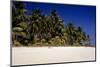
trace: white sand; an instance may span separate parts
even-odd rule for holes
[[[20,65],[33,64],[37,64],[52,63],[67,62],[82,61],[91,61],[95,60],[95,48],[93,47],[50,47],[52,48],[44,47],[13,47],[12,50],[12,65]]]

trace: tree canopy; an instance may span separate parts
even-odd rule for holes
[[[47,16],[43,14],[41,10],[36,8],[37,9],[33,9],[32,14],[30,15],[27,14],[28,10],[25,9],[25,4],[21,2],[13,2],[12,7],[12,36],[13,46],[69,46],[67,45],[72,46],[86,46],[90,45],[90,36],[84,32],[82,28],[77,26],[74,25],[76,24],[72,24],[74,23],[69,21],[69,23],[65,25],[64,24],[63,18],[62,20],[58,15],[56,10],[52,10],[51,13],[50,12],[48,16]]]

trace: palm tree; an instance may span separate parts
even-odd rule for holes
[[[82,29],[83,28],[79,27],[77,29],[77,42],[81,45],[82,45],[82,41],[81,43],[82,39]]]
[[[67,42],[66,43],[70,45],[84,45],[84,44],[86,41],[86,36],[85,31],[84,33],[81,27],[77,27],[71,23],[68,23],[66,27],[66,29],[67,37],[66,35],[67,41],[66,39]]]
[[[58,36],[61,37],[63,35],[62,30],[63,29],[64,29],[63,19],[62,21],[58,15],[57,17],[57,13],[56,10],[53,10],[50,15],[50,19],[51,23],[50,21],[50,27],[49,27],[51,31],[52,37]]]
[[[90,44],[90,37],[91,36],[87,35],[87,45],[85,46],[90,46],[91,42]]]
[[[79,27],[77,29],[77,42],[81,45],[85,45],[85,44],[87,40],[86,33],[82,31],[82,29],[83,28]]]
[[[18,25],[16,24],[22,23],[20,22],[25,21],[25,14],[26,10],[24,8],[25,4],[21,2],[17,2],[13,1],[12,10],[12,26],[14,27]]]
[[[66,27],[67,38],[67,42],[69,45],[73,45],[75,41],[76,37],[76,26],[75,28],[74,24],[70,23],[68,23]]]
[[[23,8],[25,8],[24,5],[24,3],[20,2],[13,2],[12,9],[12,32],[16,34],[15,35],[16,39],[14,39],[24,44],[28,44],[26,43],[25,42],[27,38],[27,30],[26,30],[28,27],[28,23],[27,23],[29,18],[27,16],[25,13],[27,11]],[[14,41],[14,40],[13,39],[13,41]]]

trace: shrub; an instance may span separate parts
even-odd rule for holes
[[[60,46],[65,44],[65,40],[60,38],[61,37],[57,36],[56,37],[51,39],[50,41],[49,39],[49,43],[53,46]]]
[[[47,41],[44,39],[42,39],[41,42],[44,43]]]
[[[21,43],[16,40],[14,40],[14,46],[18,46],[16,47],[21,46],[22,46]]]

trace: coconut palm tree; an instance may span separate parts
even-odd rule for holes
[[[91,36],[87,35],[87,45],[85,46],[90,46],[91,42],[90,44],[90,37]]]
[[[86,33],[82,31],[82,29],[83,28],[79,27],[77,29],[77,42],[81,45],[85,45],[85,44],[87,40]]]
[[[52,10],[54,11],[51,11],[50,18],[50,22],[51,20],[50,25],[50,30],[52,31],[50,31],[52,35],[52,37],[58,36],[61,37],[63,35],[62,30],[63,28],[64,30],[64,26],[62,18],[61,20],[60,18],[57,14],[56,10]]]
[[[26,30],[28,27],[28,23],[27,23],[29,18],[27,16],[25,13],[27,11],[23,8],[25,8],[24,5],[24,3],[20,2],[13,2],[12,9],[12,32],[15,33],[16,39],[15,40],[19,41],[24,44],[28,44],[26,43],[25,42],[27,38],[27,30]],[[14,40],[13,39],[13,41],[14,41]]]
[[[77,39],[76,34],[76,28],[74,24],[70,23],[68,23],[66,27],[67,39],[67,44],[72,45],[74,44],[76,37]]]

